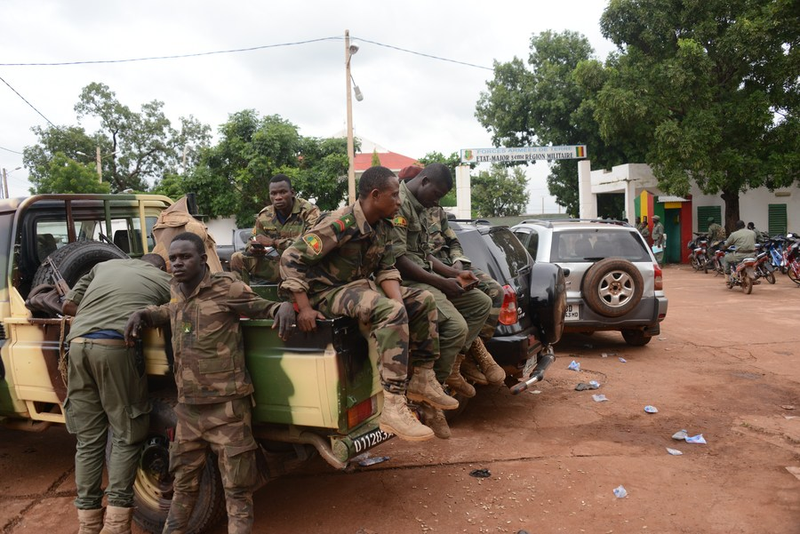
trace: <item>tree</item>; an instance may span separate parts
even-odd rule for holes
[[[67,156],[62,152],[57,152],[50,160],[45,174],[30,191],[32,194],[41,193],[109,193],[110,188],[108,183],[100,183],[94,165],[88,164],[81,164]]]
[[[526,64],[517,57],[507,63],[495,63],[495,78],[487,83],[488,91],[482,92],[476,107],[476,117],[491,134],[495,146],[515,147],[520,146],[586,144],[594,166],[603,168],[624,162],[626,156],[635,158],[636,154],[627,152],[621,147],[615,147],[600,136],[599,128],[593,117],[595,96],[605,82],[606,74],[603,65],[592,58],[593,50],[584,36],[570,31],[560,33],[546,32],[531,37],[531,51]],[[553,162],[547,184],[550,191],[569,214],[578,215],[578,192],[577,163],[571,159]]]
[[[374,148],[371,160],[371,166],[381,166],[381,163],[380,158],[377,152],[377,148]]]
[[[81,154],[93,155],[95,152],[96,140],[87,134],[83,128],[74,126],[68,127],[54,127],[42,128],[37,126],[31,129],[39,137],[39,144],[26,147],[23,153],[24,166],[29,169],[29,179],[33,186],[30,190],[31,194],[44,193],[57,193],[66,192],[53,188],[62,181],[52,178],[50,174],[54,168],[60,171],[66,162],[63,158],[53,167],[53,162],[57,154],[68,160],[85,162],[88,166],[93,160]],[[94,185],[98,184],[97,174],[95,169],[92,180],[85,183],[92,186],[92,190],[70,190],[74,193],[87,193],[94,192]]]
[[[432,163],[440,163],[446,165],[450,171],[454,181],[456,177],[456,168],[461,165],[461,159],[458,152],[454,152],[446,157],[442,154],[438,152],[430,152],[418,160],[421,165],[426,166]],[[446,207],[452,207],[457,206],[456,189],[454,186],[440,201],[440,205]],[[470,168],[474,168],[474,165],[470,165]]]
[[[529,199],[529,194],[526,190],[526,184],[527,180],[522,167],[516,167],[509,169],[499,165],[492,165],[491,171],[480,171],[477,177],[472,177],[472,201],[473,209],[479,217],[498,217],[518,215],[526,209]]]
[[[678,195],[688,195],[693,181],[706,194],[720,193],[726,204],[726,225],[730,230],[739,216],[739,192],[762,186],[772,189],[797,182],[800,177],[800,123],[797,114],[800,97],[800,12],[794,2],[783,0],[720,0],[669,2],[654,0],[612,0],[600,20],[603,34],[619,47],[620,53],[608,63],[608,79],[598,95],[595,115],[604,139],[634,139],[646,149],[645,160],[653,169],[662,191]]]

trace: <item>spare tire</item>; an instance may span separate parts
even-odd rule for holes
[[[97,264],[111,259],[125,259],[129,258],[124,252],[114,245],[93,241],[79,241],[65,245],[48,256],[57,267],[61,275],[71,288],[82,276],[86,274]],[[43,263],[36,272],[33,279],[32,287],[42,284],[48,284],[53,283],[53,273],[50,265]]]
[[[589,269],[584,277],[582,288],[583,298],[590,309],[605,317],[619,317],[629,312],[638,305],[642,297],[644,284],[642,275],[636,267],[630,261],[619,258],[606,258],[596,263]]]

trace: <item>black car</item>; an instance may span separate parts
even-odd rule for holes
[[[552,347],[560,338],[563,330],[566,305],[566,288],[564,276],[560,267],[554,264],[536,263],[514,234],[505,226],[494,226],[483,220],[470,221],[457,220],[450,223],[473,267],[483,270],[503,286],[505,294],[501,316],[493,338],[487,343],[487,349],[512,378],[524,380],[511,388],[516,394],[542,378],[545,371],[555,358]]]

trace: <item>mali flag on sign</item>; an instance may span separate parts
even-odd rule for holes
[[[576,146],[576,158],[584,158],[586,157],[586,153],[585,146]]]

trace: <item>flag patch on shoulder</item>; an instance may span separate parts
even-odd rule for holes
[[[408,226],[408,222],[406,218],[400,215],[396,215],[392,220],[393,225],[395,226],[402,227],[406,227]]]
[[[320,238],[315,234],[311,233],[306,235],[302,238],[303,240],[313,252],[316,255],[320,253],[322,249],[322,242]]]

